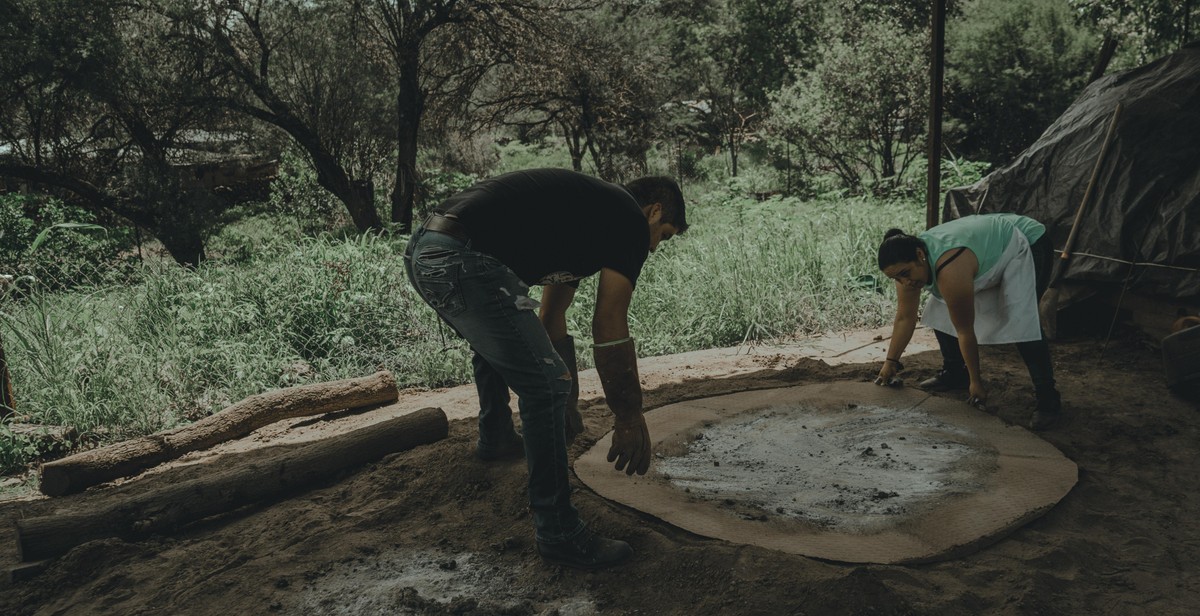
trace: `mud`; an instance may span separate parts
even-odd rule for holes
[[[1052,345],[1068,421],[1042,435],[1080,465],[1079,484],[1050,512],[993,545],[963,558],[925,566],[846,565],[701,537],[598,496],[580,483],[573,500],[596,531],[629,541],[637,553],[625,567],[591,574],[547,565],[536,556],[525,499],[524,463],[484,464],[473,459],[474,421],[454,421],[447,440],[381,460],[283,501],[249,507],[160,536],[102,540],[83,545],[47,565],[37,577],[0,589],[0,614],[409,614],[815,614],[1194,614],[1200,602],[1200,496],[1194,485],[1200,470],[1200,417],[1195,406],[1168,393],[1158,352],[1132,337],[1113,341],[1100,359],[1102,343],[1088,340]],[[816,361],[788,358],[753,374],[655,384],[646,391],[646,407],[745,390],[874,378],[876,363],[831,367]],[[13,563],[12,518],[92,507],[205,471],[204,463],[69,497],[0,504],[0,556]],[[1028,376],[1014,348],[984,348],[982,360],[990,386],[989,408],[1007,422],[1027,423],[1034,399]],[[866,443],[842,442],[839,456],[867,450],[935,474],[950,457],[924,459],[882,430]],[[572,461],[608,432],[612,419],[601,399],[582,404],[586,431],[570,452]],[[937,371],[936,352],[905,356],[907,382],[917,382]],[[863,507],[884,506],[894,498],[860,499]],[[810,476],[813,487],[836,483]],[[872,484],[861,488],[900,492]]]

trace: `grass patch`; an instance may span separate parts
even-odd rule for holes
[[[163,263],[142,266],[130,285],[84,286],[71,291],[39,292],[0,301],[0,332],[11,368],[19,415],[31,423],[74,426],[89,441],[107,442],[153,432],[195,420],[250,395],[278,387],[364,375],[384,368],[394,373],[401,387],[439,387],[470,381],[470,351],[415,294],[405,277],[401,255],[407,238],[368,236],[257,243],[245,239],[270,235],[253,224],[272,225],[262,219],[217,242],[231,258],[212,260],[194,271]],[[716,189],[691,198],[688,233],[663,244],[646,265],[633,300],[630,323],[643,357],[809,333],[879,325],[891,319],[893,291],[859,279],[878,275],[874,263],[877,244],[888,227],[918,228],[922,213],[918,204],[891,201],[774,199],[758,203],[730,189]],[[584,282],[568,315],[570,331],[581,340],[589,339],[595,279]],[[0,471],[8,473],[27,465],[41,454],[0,429]]]

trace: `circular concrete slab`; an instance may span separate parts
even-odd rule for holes
[[[697,534],[835,561],[881,563],[918,563],[954,558],[983,547],[1046,512],[1070,491],[1077,479],[1077,466],[1054,447],[1032,433],[961,403],[910,389],[881,388],[868,383],[839,383],[753,391],[672,404],[645,414],[654,446],[655,460],[645,477],[627,477],[606,461],[611,433],[575,462],[576,475],[600,495],[638,509]]]

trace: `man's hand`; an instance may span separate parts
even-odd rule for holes
[[[644,475],[649,467],[651,455],[651,448],[649,432],[642,415],[638,413],[635,418],[628,420],[619,420],[615,423],[611,446],[607,456],[608,463],[615,462],[615,469],[619,471],[624,470],[627,475],[637,474]]]

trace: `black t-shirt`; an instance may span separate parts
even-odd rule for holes
[[[622,187],[574,171],[562,169],[536,169],[509,173],[483,181],[450,198],[437,208],[439,213],[455,215],[468,231],[472,249],[495,256],[528,285],[572,283],[608,267],[619,272],[635,283],[648,254],[649,230],[646,219],[635,199]]]

